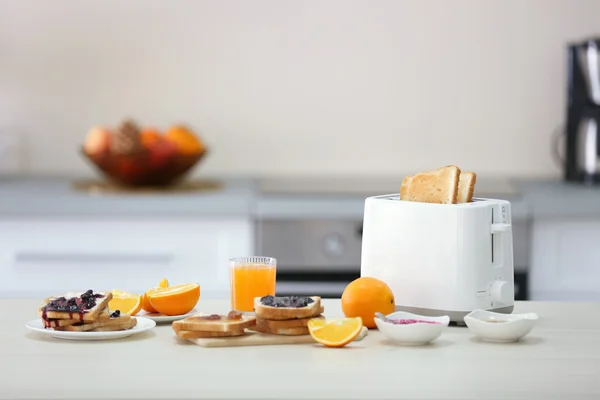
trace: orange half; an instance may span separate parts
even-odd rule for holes
[[[310,334],[315,341],[328,347],[342,347],[353,341],[361,332],[363,325],[362,320],[359,316],[355,318],[350,318],[323,320],[313,319],[308,322],[308,326]]]
[[[172,316],[185,314],[191,311],[196,305],[200,297],[200,286],[194,283],[190,283],[161,288],[157,288],[149,290],[146,295],[152,307],[158,312],[162,314]]]
[[[142,296],[135,294],[121,291],[116,289],[112,291],[112,299],[109,301],[108,306],[111,311],[119,310],[122,315],[135,315],[141,310],[142,306]]]
[[[147,312],[152,313],[156,313],[157,311],[151,304],[149,300],[147,295],[148,291],[143,294],[142,299],[142,309]],[[158,288],[164,288],[169,287],[169,283],[167,279],[163,278],[159,283]],[[152,290],[151,288],[149,291]]]

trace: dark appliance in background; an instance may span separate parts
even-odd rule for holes
[[[555,154],[562,166],[565,180],[590,184],[600,183],[600,38],[596,39],[590,39],[580,43],[569,45],[567,61],[568,81],[566,127],[556,138],[564,138],[564,157],[560,157],[558,146],[559,140],[555,140]]]

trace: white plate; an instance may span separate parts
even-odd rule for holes
[[[406,312],[400,311],[384,316],[387,318],[400,320],[403,319],[409,319],[429,321],[434,323],[394,324],[375,317],[375,322],[381,333],[391,340],[400,344],[407,345],[425,345],[431,342],[440,336],[443,330],[448,326],[450,320],[449,316],[435,317],[424,316]]]
[[[499,313],[483,310],[474,310],[463,318],[469,330],[475,335],[486,341],[495,342],[516,342],[528,334],[535,324],[538,319],[538,315],[534,313],[516,314],[507,314]]]
[[[173,316],[169,316],[158,313],[149,313],[143,310],[142,309],[137,315],[136,313],[136,317],[141,317],[150,319],[158,323],[163,323],[177,321],[196,314],[197,310],[194,308],[189,312],[185,314]]]
[[[106,340],[123,338],[149,330],[155,327],[156,323],[151,319],[136,316],[137,322],[136,326],[128,330],[105,332],[88,332],[66,331],[57,331],[53,329],[45,329],[41,319],[37,319],[27,322],[26,327],[30,330],[54,337],[54,338],[70,340]]]

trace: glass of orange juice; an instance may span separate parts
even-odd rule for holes
[[[232,309],[239,312],[254,312],[254,298],[269,295],[275,296],[276,276],[276,259],[269,257],[256,257],[238,257],[230,259],[230,273],[231,299]]]

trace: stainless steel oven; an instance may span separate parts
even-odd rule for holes
[[[263,220],[258,223],[259,254],[267,254],[277,259],[277,293],[281,295],[313,294],[328,298],[339,297],[348,283],[360,276],[361,232],[362,220],[338,220],[322,219],[292,220]]]

